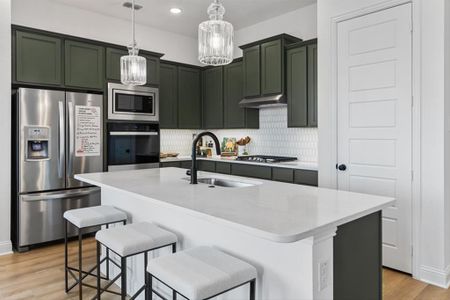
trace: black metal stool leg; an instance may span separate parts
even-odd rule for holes
[[[127,294],[127,272],[126,257],[122,257],[124,258],[121,258],[121,294],[122,294],[121,298],[122,300],[126,300]]]
[[[97,300],[100,300],[101,294],[100,290],[101,288],[101,273],[100,269],[101,253],[101,245],[97,240],[96,247],[97,252],[96,254],[97,264],[96,269],[97,267]]]
[[[65,292],[68,293],[68,232],[67,234],[68,227],[67,220],[64,219],[64,232],[65,254]]]
[[[145,300],[149,300],[150,298],[149,299],[148,282],[147,270],[148,260],[148,252],[145,252],[144,255],[144,266],[145,290]]]
[[[250,298],[248,299],[252,300],[255,300],[256,298],[256,279],[255,279],[250,282]]]
[[[78,258],[79,276],[78,280],[79,292],[79,299],[82,300],[82,259],[82,231],[80,227],[78,230],[78,245],[79,249],[78,254]]]
[[[110,277],[109,264],[110,263],[109,260],[109,248],[106,247],[106,262],[105,260],[106,264],[106,277],[109,281]],[[110,228],[109,227],[109,224],[106,224],[106,229]]]
[[[145,275],[145,283],[146,287],[145,296],[145,300],[152,300],[153,296],[152,283],[152,277],[150,273],[146,272]]]

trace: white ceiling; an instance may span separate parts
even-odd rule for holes
[[[145,7],[136,13],[136,21],[141,24],[164,30],[191,36],[196,37],[197,33],[198,24],[203,21],[208,19],[206,9],[213,0],[136,0],[136,4],[142,5]],[[311,4],[318,0],[222,0],[226,10],[225,19],[231,22],[236,30],[288,12]],[[53,1],[86,10],[128,20],[130,19],[130,10],[121,6],[126,0],[53,0]],[[178,7],[182,9],[181,15],[171,15],[169,11],[170,7]]]

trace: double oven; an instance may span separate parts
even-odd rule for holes
[[[129,170],[133,169],[154,168],[159,167],[160,144],[159,117],[159,94],[157,88],[139,86],[133,87],[115,83],[108,83],[108,113],[107,136],[107,157],[108,171]]]

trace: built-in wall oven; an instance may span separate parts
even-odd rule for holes
[[[116,83],[108,83],[108,120],[115,120],[138,121],[144,121],[159,122],[159,90],[155,88],[143,86],[128,86]]]
[[[130,170],[134,169],[155,168],[159,167],[160,144],[159,131],[159,125],[155,123],[141,123],[109,122],[107,131],[108,137],[108,171]]]

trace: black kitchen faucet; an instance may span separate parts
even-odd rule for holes
[[[199,134],[198,134],[194,140],[193,139],[192,148],[192,153],[191,157],[192,159],[192,163],[190,175],[191,177],[190,184],[197,184],[197,159],[196,146],[199,140],[204,136],[208,136],[212,138],[214,142],[216,147],[216,151],[217,155],[221,155],[220,145],[219,141],[216,135],[211,132],[203,132]]]

